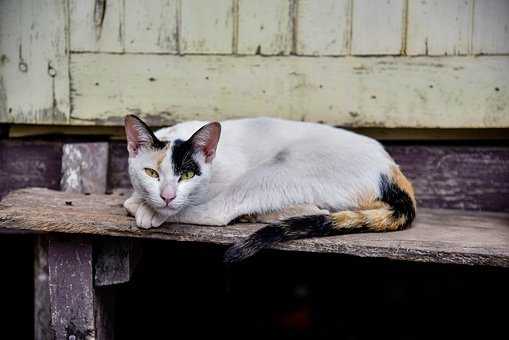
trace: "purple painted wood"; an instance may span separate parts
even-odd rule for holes
[[[127,147],[125,142],[119,141],[111,141],[110,144],[110,155],[108,173],[108,189],[110,190],[116,188],[130,188],[131,186],[129,177],[127,173],[128,166]]]
[[[509,212],[509,146],[465,146],[443,145],[389,145],[387,149],[411,180],[415,188],[419,207]]]
[[[86,339],[95,337],[94,311],[94,298],[92,260],[92,246],[90,241],[74,237],[53,236],[49,239],[48,250],[49,282],[51,311],[51,319],[52,327],[56,340],[76,339]]]
[[[0,198],[5,196],[8,192],[17,189],[27,187],[44,187],[52,189],[59,189],[60,176],[61,172],[62,142],[42,141],[10,140],[0,140]]]
[[[428,208],[437,208],[509,212],[509,146],[486,146],[456,145],[421,143],[416,142],[411,145],[398,145],[387,143],[386,148],[413,183],[415,188],[418,206]],[[109,179],[110,188],[122,187],[126,188],[131,186],[127,172],[127,153],[125,143],[116,141],[110,144],[110,156]]]

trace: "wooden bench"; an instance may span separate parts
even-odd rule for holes
[[[128,216],[122,206],[127,193],[119,192],[108,195],[87,194],[62,192],[39,188],[17,190],[11,193],[0,203],[0,230],[18,233],[47,234],[38,242],[46,242],[40,249],[47,254],[38,258],[47,258],[47,263],[36,265],[36,295],[38,289],[44,304],[44,285],[37,285],[37,278],[47,277],[48,294],[46,301],[51,307],[51,327],[48,331],[58,339],[111,339],[113,313],[109,310],[113,297],[112,290],[105,288],[129,281],[136,259],[136,239],[155,239],[184,242],[198,242],[219,245],[227,245],[242,239],[262,226],[254,224],[240,224],[223,227],[166,224],[159,228],[144,230],[136,227],[134,219]],[[468,212],[452,210],[420,209],[415,222],[410,229],[397,232],[356,234],[294,241],[275,245],[274,249],[284,251],[343,254],[364,257],[377,257],[398,260],[497,267],[509,268],[509,213]]]

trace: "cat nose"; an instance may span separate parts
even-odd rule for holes
[[[172,190],[163,190],[160,195],[160,196],[166,204],[167,205],[176,197],[175,192]]]

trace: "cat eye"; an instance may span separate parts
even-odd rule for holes
[[[153,169],[149,168],[144,168],[145,173],[149,176],[156,179],[159,179],[159,175],[157,171]]]
[[[194,171],[184,171],[180,177],[180,180],[188,180],[194,177],[195,175]]]

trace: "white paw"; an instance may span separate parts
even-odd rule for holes
[[[136,223],[138,227],[142,228],[147,229],[155,227],[159,227],[160,225],[166,221],[167,217],[157,213],[151,207],[144,203],[141,203],[138,208],[136,212]]]
[[[142,202],[142,199],[137,197],[138,196],[133,195],[125,201],[123,205],[124,207],[131,216],[135,216],[138,209]]]

